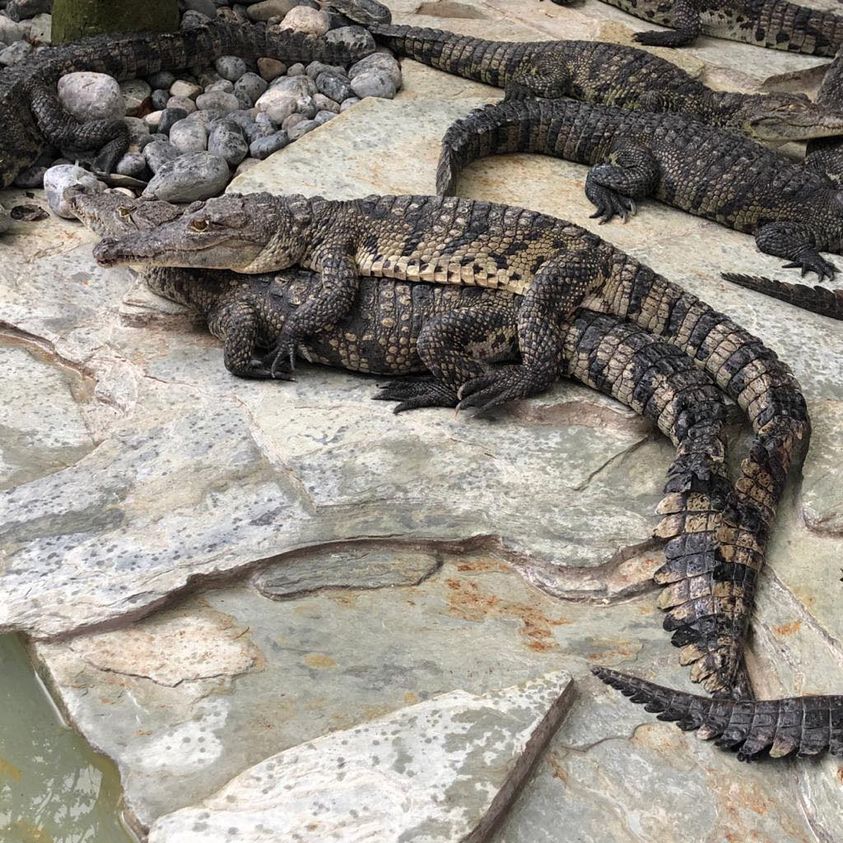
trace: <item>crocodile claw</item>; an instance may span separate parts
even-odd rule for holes
[[[378,385],[379,392],[373,396],[374,400],[397,401],[401,402],[393,410],[395,414],[409,410],[427,407],[454,407],[457,403],[456,397],[452,390],[432,378],[408,379],[395,380],[383,385]]]
[[[543,391],[545,387],[537,385],[530,369],[517,365],[501,366],[491,373],[471,380],[462,385],[458,392],[459,403],[457,407],[458,412],[473,406],[478,410],[477,415],[481,415],[493,408],[518,399],[528,397]]]
[[[815,272],[820,281],[833,278],[837,270],[835,266],[821,257],[817,252],[807,254],[799,260],[785,264],[783,268],[792,269],[799,269],[802,278],[809,272]]]
[[[264,359],[264,365],[268,365],[269,375],[272,379],[293,381],[292,373],[295,369],[295,342],[289,339],[280,338],[277,344]]]
[[[601,185],[593,185],[591,189],[591,200],[595,205],[596,211],[589,217],[593,219],[598,218],[600,226],[609,222],[618,215],[625,224],[630,216],[634,216],[637,212],[637,206],[634,200]]]

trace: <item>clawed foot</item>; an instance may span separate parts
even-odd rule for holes
[[[597,209],[589,218],[600,218],[600,226],[612,220],[615,216],[619,216],[625,224],[629,218],[637,213],[636,203],[632,199],[600,185],[592,184],[589,191],[589,197]]]
[[[800,269],[802,278],[809,272],[815,272],[819,280],[832,279],[837,271],[835,266],[824,259],[817,252],[812,252],[806,254],[798,260],[784,265],[784,268],[793,268]]]
[[[658,46],[672,48],[682,47],[689,43],[687,36],[683,33],[675,31],[648,31],[633,34],[633,40],[638,43],[649,46]]]
[[[281,338],[273,349],[261,359],[259,368],[267,370],[269,378],[290,381],[294,380],[292,374],[295,368],[295,342],[290,339]]]
[[[510,401],[531,396],[547,389],[546,385],[538,384],[534,373],[523,366],[512,365],[500,367],[493,372],[468,381],[458,391],[459,404],[456,409],[461,410],[471,407],[477,408],[480,415],[495,407],[502,405]]]
[[[445,407],[452,408],[457,405],[457,399],[453,391],[439,382],[432,378],[412,380],[408,379],[392,381],[382,386],[378,387],[380,391],[373,396],[373,400],[396,401],[400,402],[393,410],[395,414],[409,410],[427,407]]]

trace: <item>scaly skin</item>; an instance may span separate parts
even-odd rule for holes
[[[789,303],[797,307],[839,320],[843,320],[843,290],[833,290],[817,285],[811,286],[787,282],[772,278],[734,273],[720,273],[725,280]]]
[[[554,380],[565,348],[561,325],[578,305],[622,317],[691,355],[748,414],[756,436],[722,521],[701,530],[717,529],[719,551],[694,557],[678,550],[659,573],[659,582],[671,585],[669,624],[685,663],[693,664],[693,676],[714,693],[730,693],[739,681],[742,649],[769,527],[798,442],[808,438],[810,427],[804,399],[789,369],[755,337],[631,257],[575,225],[523,209],[468,200],[431,197],[373,197],[345,202],[254,194],[210,199],[179,219],[151,230],[100,242],[94,252],[105,265],[139,262],[149,265],[231,269],[253,273],[282,269],[297,264],[321,271],[323,283],[319,297],[302,306],[279,335],[280,360],[284,362],[303,337],[326,329],[341,319],[353,302],[359,275],[485,287],[522,295],[516,322],[521,363],[468,379],[460,388],[461,405],[486,408],[541,391]],[[678,514],[670,510],[671,526],[662,525],[661,535],[678,535]],[[684,592],[679,582],[694,582]]]
[[[843,254],[843,196],[824,175],[806,169],[752,141],[673,115],[630,111],[570,101],[526,100],[486,106],[452,125],[444,136],[437,175],[437,190],[443,194],[451,193],[460,168],[483,155],[517,152],[537,152],[592,166],[586,180],[586,192],[602,222],[635,212],[635,201],[649,197],[754,236],[761,251],[787,259],[792,265],[823,277],[835,274],[835,267],[819,255],[820,250]]]
[[[372,25],[368,27],[377,40],[398,54],[453,74],[506,89],[507,97],[539,96],[555,97],[565,96],[584,101],[630,109],[680,112],[702,122],[747,135],[760,141],[777,143],[843,134],[843,113],[814,104],[801,95],[787,94],[750,95],[712,90],[675,65],[643,50],[609,43],[584,41],[516,42],[489,41],[440,30],[401,26]]]
[[[808,143],[805,160],[806,167],[828,175],[836,185],[843,186],[843,138],[813,139]],[[829,108],[843,110],[843,54],[839,54],[827,68],[817,98],[817,102]]]
[[[700,34],[781,50],[819,56],[834,56],[843,42],[843,18],[835,14],[781,0],[602,0],[606,3],[648,22],[672,28],[672,32],[652,31],[638,33],[633,37],[640,43],[653,46],[680,47],[693,43]],[[570,0],[552,0],[558,5],[569,5]]]
[[[343,46],[290,30],[268,30],[264,25],[230,24],[219,21],[210,21],[205,25],[167,34],[140,33],[96,36],[64,46],[47,49],[0,73],[0,174],[0,188],[9,186],[17,174],[35,161],[46,141],[68,153],[102,150],[96,162],[100,170],[108,171],[128,147],[128,129],[123,121],[98,120],[81,123],[70,116],[61,106],[54,90],[57,79],[72,71],[90,71],[106,73],[122,80],[145,76],[163,69],[174,70],[207,65],[223,55],[236,55],[249,60],[264,56],[282,59],[286,62],[321,60],[331,64],[346,63],[365,54],[368,50],[356,53]]]
[[[714,739],[716,746],[737,752],[738,760],[749,761],[767,752],[771,758],[781,758],[795,753],[800,757],[814,757],[827,751],[832,755],[843,756],[843,696],[809,696],[758,701],[710,699],[663,687],[627,674],[596,666],[593,673],[636,703],[644,705],[647,711],[656,713],[659,720],[674,721],[682,731],[698,730],[698,736],[704,740]]]

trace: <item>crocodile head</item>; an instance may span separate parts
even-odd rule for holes
[[[181,216],[150,229],[103,240],[94,248],[94,255],[99,263],[107,266],[125,263],[138,263],[155,266],[172,266],[208,269],[229,269],[246,273],[256,273],[284,269],[297,263],[303,256],[307,245],[306,230],[311,222],[310,203],[304,196],[277,196],[261,193],[246,195],[231,194],[191,204]]]
[[[773,93],[743,96],[732,116],[733,125],[749,136],[761,142],[777,143],[843,135],[843,112],[812,102],[804,94]]]
[[[126,233],[148,230],[175,220],[184,213],[184,207],[159,200],[149,200],[137,199],[117,191],[106,191],[96,192],[81,185],[73,185],[64,191],[63,197],[76,217],[89,229],[101,236],[119,236]]]

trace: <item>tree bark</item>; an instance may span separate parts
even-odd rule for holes
[[[52,44],[59,44],[96,34],[141,31],[176,31],[179,25],[178,0],[54,0],[52,18]]]

